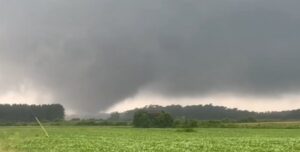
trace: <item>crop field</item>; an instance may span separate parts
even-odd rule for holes
[[[3,152],[144,152],[201,152],[293,152],[300,151],[300,129],[249,129],[235,128],[227,129],[223,128],[217,129],[195,129],[195,132],[186,132],[175,129],[141,129],[126,127],[76,127],[72,126],[68,127],[59,127],[47,126],[50,137],[45,137],[42,131],[39,127],[0,127],[0,151]]]

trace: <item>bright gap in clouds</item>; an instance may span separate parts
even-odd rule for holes
[[[139,108],[143,107],[147,105],[160,105],[165,106],[175,104],[186,106],[186,105],[211,104],[218,106],[224,106],[230,108],[237,108],[241,110],[247,110],[260,112],[289,110],[296,109],[300,108],[300,103],[298,102],[300,99],[300,95],[290,94],[283,95],[274,97],[273,98],[263,97],[257,98],[259,97],[242,96],[238,96],[231,94],[218,94],[202,97],[179,97],[173,98],[151,93],[140,93],[133,97],[126,99],[119,103],[114,105],[105,112],[112,112],[117,111],[121,112],[139,107]]]
[[[17,91],[10,91],[6,93],[1,95],[0,98],[0,104],[47,104],[52,103],[53,99],[51,95],[47,94],[42,94],[36,91],[30,90],[21,90]]]

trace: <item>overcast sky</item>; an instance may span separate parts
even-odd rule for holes
[[[213,103],[213,104],[259,111],[280,110],[300,108],[300,32],[300,0],[160,0],[42,0],[0,0],[0,103],[62,103],[69,111],[85,113],[94,113],[100,111],[124,110],[148,104],[180,104],[184,105]]]

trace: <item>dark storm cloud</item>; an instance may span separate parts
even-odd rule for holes
[[[79,0],[48,0],[44,1],[34,0],[21,1],[13,0],[0,0],[0,91],[12,90],[29,82],[34,84],[37,89],[44,89],[53,94],[56,100],[73,109],[84,112],[102,110],[126,98],[134,95],[139,91],[145,89],[172,96],[204,95],[209,93],[228,92],[239,94],[256,95],[275,95],[298,91],[300,86],[300,29],[300,13],[298,9],[300,2],[291,0],[284,1],[274,0],[259,1],[249,0],[188,0],[184,1],[180,0],[151,1],[131,0],[126,1],[98,0],[83,1]]]

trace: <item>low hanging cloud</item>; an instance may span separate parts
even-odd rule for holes
[[[300,18],[299,1],[293,0],[267,0],[263,1],[253,0],[185,0],[154,0],[150,1],[136,0],[121,1],[107,0],[91,0],[87,1],[77,0],[28,0],[24,1],[12,0],[0,0],[0,92],[4,94],[9,91],[16,91],[22,86],[27,85],[34,89],[52,95],[55,101],[63,104],[67,107],[81,112],[94,112],[107,109],[113,105],[144,90],[155,92],[167,96],[198,96],[210,94],[228,92],[240,95],[261,96],[272,96],[299,91],[300,87]]]

